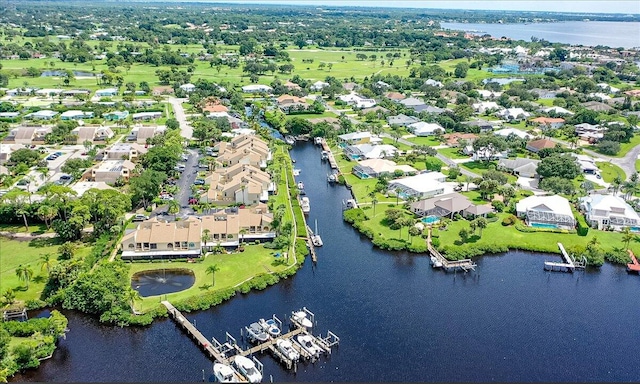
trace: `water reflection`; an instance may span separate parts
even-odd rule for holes
[[[136,273],[132,276],[131,283],[131,287],[139,292],[142,297],[154,296],[182,291],[191,287],[195,281],[195,277],[192,271],[188,269],[162,269],[160,270],[149,270]]]

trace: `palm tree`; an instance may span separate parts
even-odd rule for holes
[[[129,287],[125,293],[126,297],[130,304],[132,312],[135,313],[135,309],[134,307],[135,301],[143,300],[142,299],[142,298],[137,290],[133,289],[134,288]]]
[[[14,289],[9,288],[3,293],[4,300],[8,305],[12,305],[14,303],[15,299],[15,294],[13,290]]]
[[[202,233],[202,238],[201,236],[202,244],[203,242],[205,248],[207,247],[207,243],[211,240],[211,236],[210,232],[212,232],[208,229],[204,229]]]
[[[378,200],[375,196],[373,197],[372,198],[371,202],[373,206],[373,215],[375,218],[376,212],[375,214],[376,206],[377,202],[378,204]]]
[[[483,217],[479,217],[481,218],[476,219],[478,228],[479,228],[480,232],[480,237],[482,237],[482,233],[483,229],[487,227],[488,223],[486,219]]]
[[[179,213],[180,207],[179,201],[173,199],[168,201],[168,207],[167,212],[170,214],[174,214],[174,219],[175,221],[177,217],[177,213]]]
[[[29,282],[33,276],[33,271],[29,266],[25,266],[19,265],[16,269],[16,274],[18,277],[20,281],[25,281],[26,285],[26,289],[28,290],[29,286]]]
[[[215,273],[219,271],[221,269],[216,265],[218,264],[214,264],[207,267],[205,272],[207,273],[205,274],[211,274],[212,276],[212,286],[216,285],[215,284]]]
[[[50,269],[56,261],[52,259],[51,254],[48,253],[46,254],[41,255],[40,259],[41,269],[46,268],[48,274],[50,273]]]
[[[477,220],[474,220],[469,223],[470,229],[474,235],[475,235],[478,225],[478,224]]]
[[[629,244],[631,241],[636,239],[636,235],[632,233],[629,227],[625,227],[622,233],[623,233],[622,241],[625,243],[625,248],[628,249],[629,249]]]
[[[397,188],[395,189],[396,197],[396,205],[398,205],[399,201],[399,194],[403,191],[399,188]]]

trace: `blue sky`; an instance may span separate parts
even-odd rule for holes
[[[640,0],[626,0],[572,1],[562,0],[556,1],[548,0],[528,1],[513,0],[509,1],[497,0],[472,1],[462,0],[435,1],[413,0],[382,1],[378,0],[208,0],[208,2],[237,3],[288,4],[308,5],[355,6],[397,7],[418,8],[465,9],[509,10],[538,11],[611,13],[640,14]]]

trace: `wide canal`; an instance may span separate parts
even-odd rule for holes
[[[427,256],[379,251],[341,219],[341,201],[351,197],[346,187],[327,185],[328,164],[320,161],[320,149],[310,144],[297,144],[291,152],[311,202],[310,226],[316,221],[325,245],[319,249],[317,267],[308,260],[296,276],[263,291],[238,296],[216,308],[188,315],[204,335],[224,341],[225,330],[237,337],[242,326],[275,313],[281,318],[292,310],[306,306],[316,314],[319,331],[329,329],[341,337],[341,344],[331,357],[309,365],[300,365],[296,374],[282,368],[269,355],[257,356],[264,363],[265,380],[284,381],[640,381],[637,357],[640,353],[640,277],[626,274],[625,269],[607,264],[599,270],[569,274],[544,272],[544,260],[561,260],[553,256],[519,252],[479,258],[476,274],[454,274],[432,269]],[[170,320],[160,320],[143,329],[104,326],[86,315],[67,311],[70,331],[53,356],[37,370],[15,377],[20,381],[200,381],[203,368],[207,380],[211,379],[211,363],[186,335]]]

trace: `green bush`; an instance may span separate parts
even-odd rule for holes
[[[502,225],[505,226],[509,226],[514,224],[518,222],[517,217],[514,215],[509,215],[502,220]]]
[[[584,236],[588,235],[589,227],[583,215],[579,213],[574,211],[574,216],[576,217],[577,221],[577,232],[579,236]]]
[[[608,261],[615,264],[620,264],[625,265],[630,262],[630,258],[627,252],[623,249],[619,249],[615,248],[615,249],[604,251],[604,258]]]
[[[432,238],[432,243],[433,247],[437,248],[439,247],[441,243],[439,238]]]
[[[353,224],[357,222],[362,222],[368,219],[367,218],[367,217],[363,210],[359,208],[355,208],[353,209],[345,210],[343,214],[343,219],[347,222]]]
[[[504,210],[505,206],[505,205],[502,201],[498,200],[493,200],[491,204],[497,212],[501,212]]]

